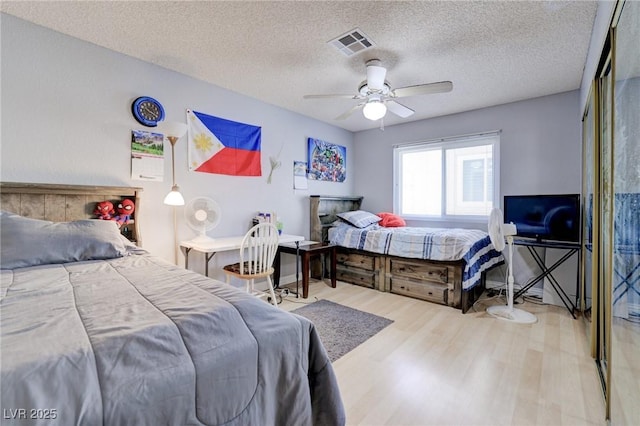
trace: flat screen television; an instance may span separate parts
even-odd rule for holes
[[[550,241],[579,242],[580,228],[580,194],[561,194],[559,195],[514,195],[504,196],[504,219],[507,224],[511,222],[516,225],[518,237],[533,238],[539,241]]]

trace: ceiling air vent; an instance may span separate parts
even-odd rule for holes
[[[328,44],[334,47],[346,56],[351,56],[374,46],[375,46],[375,43],[363,33],[360,29],[356,28],[328,42]]]

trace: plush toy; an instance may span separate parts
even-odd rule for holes
[[[110,201],[103,201],[97,203],[93,213],[98,216],[98,219],[107,220],[113,220],[113,215],[115,212],[113,205]]]
[[[125,199],[120,203],[118,204],[117,209],[117,214],[114,219],[115,219],[119,226],[125,225],[131,220],[131,216],[134,212],[135,208],[134,202],[129,199]]]

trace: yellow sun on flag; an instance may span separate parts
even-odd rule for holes
[[[194,142],[195,148],[200,151],[203,152],[209,151],[212,148],[213,144],[211,138],[202,133],[195,135]]]

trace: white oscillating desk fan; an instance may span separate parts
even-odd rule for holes
[[[197,197],[190,201],[185,208],[185,218],[188,225],[200,234],[190,242],[199,243],[206,243],[214,240],[210,237],[205,232],[214,228],[220,223],[221,217],[221,208],[214,200],[206,197]]]
[[[513,307],[513,288],[514,284],[513,269],[513,236],[517,234],[517,230],[515,224],[511,223],[504,223],[502,211],[498,208],[494,208],[491,212],[488,224],[488,230],[490,239],[492,244],[497,251],[503,251],[505,248],[505,237],[509,247],[508,262],[507,297],[507,305],[498,305],[487,308],[487,312],[494,317],[518,323],[527,324],[535,323],[538,319],[533,314]]]

